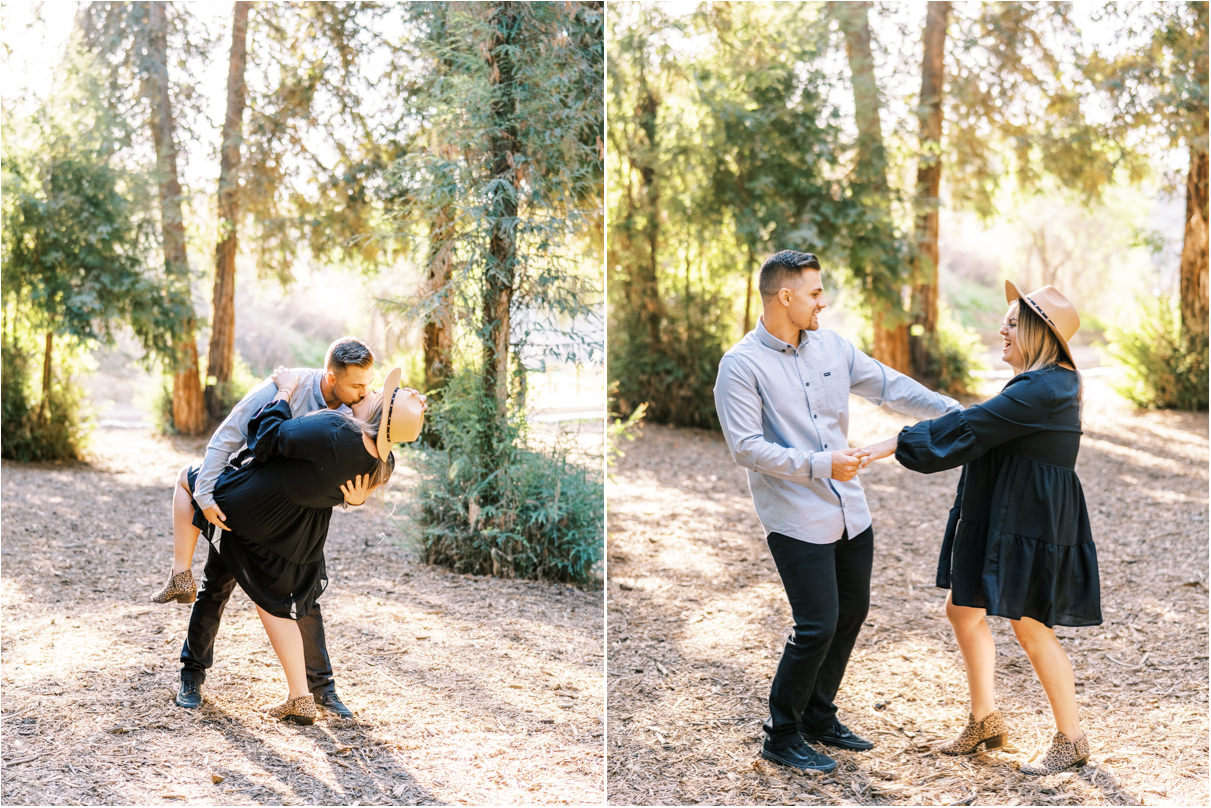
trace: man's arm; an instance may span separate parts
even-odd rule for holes
[[[266,380],[249,392],[233,409],[216,430],[208,444],[203,462],[195,483],[193,494],[195,500],[209,521],[225,529],[223,522],[225,518],[214,501],[213,490],[219,476],[232,454],[238,451],[246,442],[248,422],[276,395],[277,388],[272,380]]]
[[[739,359],[725,356],[721,362],[714,392],[717,411],[728,447],[736,463],[753,471],[801,483],[820,478],[851,479],[861,466],[860,458],[854,455],[858,450],[811,452],[792,447],[784,447],[765,440],[761,416],[762,401],[754,378]]]
[[[962,410],[961,405],[952,398],[930,390],[911,378],[870,357],[849,343],[851,354],[850,369],[851,391],[877,405],[886,406],[895,411],[921,419],[935,418],[948,412]]]

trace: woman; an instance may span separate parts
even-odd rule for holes
[[[214,492],[231,531],[223,531],[218,548],[223,561],[253,602],[285,672],[289,688],[288,701],[270,710],[270,716],[311,724],[317,711],[306,681],[302,639],[294,619],[306,615],[327,583],[322,553],[333,506],[343,503],[360,505],[371,491],[387,482],[394,464],[390,443],[414,439],[419,431],[423,400],[416,392],[398,388],[400,369],[390,372],[383,393],[370,394],[357,408],[353,418],[326,409],[292,420],[288,401],[298,380],[293,372],[280,367],[274,376],[278,395],[248,424],[248,448],[220,476]],[[211,538],[214,530],[190,495],[199,467],[185,470],[174,493],[174,522],[187,522],[174,528],[174,570],[169,582],[153,601],[192,602],[197,591],[189,568],[197,533],[186,529],[190,523]]]
[[[1003,339],[1002,357],[1017,373],[997,396],[980,405],[903,429],[898,436],[869,447],[872,460],[894,454],[903,466],[926,474],[963,465],[954,508],[950,514],[938,566],[937,585],[951,590],[945,606],[964,660],[971,699],[968,724],[958,736],[938,749],[945,754],[963,754],[1004,745],[1008,729],[994,699],[995,645],[984,615],[1007,617],[1049,700],[1057,730],[1045,755],[1020,767],[1026,774],[1048,774],[1085,762],[1090,751],[1078,720],[1072,667],[1052,629],[1053,625],[1084,626],[1101,624],[1098,568],[1083,492],[1074,468],[1079,448],[1081,383],[1067,343],[1080,325],[1073,305],[1050,284],[1026,296],[1006,281],[1006,298],[1011,304],[1000,332]]]

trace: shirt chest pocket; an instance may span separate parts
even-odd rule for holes
[[[819,402],[819,405],[831,412],[838,412],[847,407],[849,395],[849,376],[847,370],[838,362],[830,362],[815,370],[811,384],[814,389],[818,384],[819,389],[816,395],[812,396],[813,403]]]

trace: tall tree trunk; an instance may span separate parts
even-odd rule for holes
[[[661,192],[656,170],[658,136],[657,117],[659,109],[659,100],[648,84],[641,67],[639,97],[636,113],[639,130],[643,133],[644,140],[635,156],[640,175],[640,214],[643,218],[642,238],[646,249],[642,260],[636,262],[633,275],[633,311],[637,312],[650,349],[654,349],[661,344],[661,331],[664,314],[663,303],[659,293],[658,272],[658,260],[661,234],[660,219]]]
[[[945,40],[950,7],[950,2],[929,2],[927,6],[921,88],[918,110],[919,124],[919,153],[917,175],[915,230],[916,252],[912,306],[913,312],[913,326],[909,333],[911,368],[913,375],[931,386],[937,386],[937,374],[928,374],[930,348],[936,341],[938,314],[939,219],[941,166],[942,110]]]
[[[189,271],[182,211],[182,192],[177,169],[177,149],[167,73],[167,24],[165,4],[157,2],[142,3],[148,22],[147,60],[143,67],[144,91],[150,106],[150,126],[156,152],[162,234],[166,271],[178,300],[182,301],[187,312],[180,321],[172,339],[174,356],[172,409],[174,428],[182,434],[200,434],[207,426],[200,381],[196,333],[196,318],[192,312]]]
[[[1187,180],[1186,221],[1180,265],[1180,290],[1181,326],[1188,339],[1206,340],[1208,333],[1208,155],[1206,148],[1190,148],[1190,166]],[[1202,143],[1206,143],[1205,120]]]
[[[748,250],[746,294],[745,299],[743,329],[742,333],[747,334],[753,328],[752,311],[752,302],[754,295],[754,278],[756,271],[754,264],[756,260],[754,250],[750,244]]]
[[[880,108],[871,43],[872,39],[869,18],[870,2],[834,2],[827,6],[844,33],[854,95],[855,118],[858,134],[854,184],[867,202],[878,207],[879,218],[886,222],[889,230],[891,221],[886,166],[886,156],[881,129]],[[876,295],[872,295],[872,326],[873,334],[872,355],[889,366],[905,372],[909,371],[909,356],[907,316],[898,294],[885,303]],[[855,271],[868,274],[868,288],[872,287],[870,268],[854,267]]]
[[[426,390],[431,396],[445,386],[452,372],[452,339],[447,291],[446,287],[450,278],[453,255],[452,229],[453,223],[453,210],[449,205],[439,208],[429,228],[429,251],[427,271],[427,287],[430,295],[436,296],[434,306],[426,318],[423,329],[423,347]]]
[[[500,416],[507,410],[508,397],[510,317],[512,297],[515,290],[516,254],[516,233],[518,202],[515,156],[518,152],[517,107],[514,55],[517,49],[521,12],[514,3],[505,2],[494,5],[491,14],[493,33],[487,49],[492,102],[490,107],[492,123],[489,140],[490,169],[494,184],[487,213],[492,221],[487,269],[482,300],[482,316],[485,333],[483,344],[483,387],[489,397],[494,399]]]
[[[38,411],[38,420],[45,422],[49,413],[49,399],[53,380],[52,369],[53,344],[54,332],[48,331],[45,335],[41,398]]]
[[[215,276],[212,300],[213,315],[208,355],[208,377],[214,381],[206,388],[206,402],[211,418],[218,420],[223,416],[219,390],[231,377],[233,363],[235,315],[234,305],[236,258],[238,244],[239,188],[239,169],[241,160],[242,122],[246,99],[245,73],[247,20],[251,3],[242,0],[234,3],[227,87],[226,112],[221,134],[221,152],[218,197],[219,238],[215,254]]]

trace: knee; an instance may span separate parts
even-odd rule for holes
[[[984,610],[975,608],[955,605],[948,599],[946,603],[946,616],[956,632],[964,632],[977,628],[984,620]]]
[[[186,466],[181,469],[177,479],[177,485],[179,489],[183,489],[188,494],[192,494],[189,484],[188,474],[190,469],[190,466]]]
[[[1053,632],[1041,624],[1036,623],[1032,625],[1024,619],[1010,621],[1017,641],[1027,655],[1033,657],[1038,653],[1056,642]]]
[[[793,633],[790,638],[795,645],[806,648],[811,648],[821,646],[827,647],[833,640],[837,632],[837,622],[836,615],[832,615],[830,619],[807,621],[796,621],[793,628]]]

